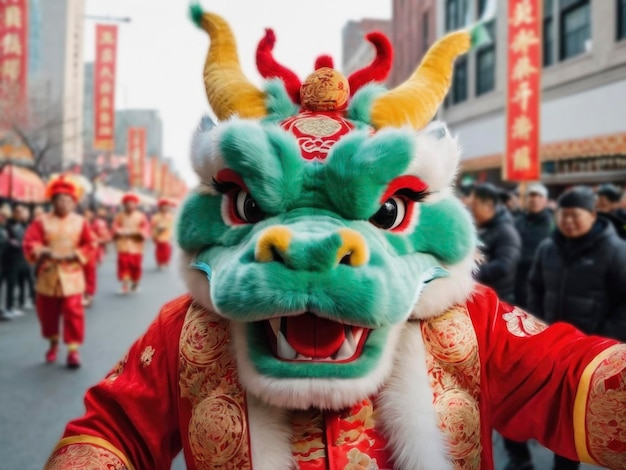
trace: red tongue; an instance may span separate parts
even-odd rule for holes
[[[325,358],[329,357],[338,351],[345,339],[344,325],[336,322],[318,317],[312,314],[308,313],[294,317],[288,317],[283,320],[286,322],[285,334],[286,338],[289,343],[296,351],[304,356],[314,358]]]

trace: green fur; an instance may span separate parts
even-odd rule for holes
[[[371,109],[374,102],[377,98],[387,91],[384,86],[377,84],[368,84],[357,91],[350,101],[347,112],[348,118],[354,121],[367,124],[371,123]]]
[[[201,28],[202,22],[202,18],[204,13],[200,4],[196,1],[190,5],[189,10],[189,15],[191,19],[197,27]]]
[[[296,115],[299,109],[297,105],[292,102],[285,88],[283,81],[279,79],[273,79],[266,82],[265,88],[266,102],[266,108],[268,112],[268,117],[264,119],[264,122],[275,123]]]
[[[372,331],[365,343],[360,357],[351,363],[324,363],[286,362],[275,358],[266,338],[265,325],[258,323],[253,323],[248,326],[248,336],[249,358],[259,373],[271,377],[294,378],[316,378],[347,379],[364,377],[375,368],[384,349],[385,343],[388,336],[389,328],[382,328]]]
[[[483,22],[479,22],[470,30],[471,44],[471,48],[474,49],[481,47],[481,46],[491,44],[492,40],[488,30]]]

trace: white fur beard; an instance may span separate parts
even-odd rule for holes
[[[372,371],[363,377],[351,379],[326,379],[322,378],[302,379],[287,378],[281,379],[262,375],[257,371],[249,357],[246,324],[232,321],[232,338],[238,366],[239,378],[246,391],[269,405],[292,409],[307,409],[313,407],[320,409],[340,410],[352,405],[377,393],[390,375],[392,370],[394,357],[403,323],[396,325],[390,329],[388,337],[385,343],[383,353],[378,363]]]

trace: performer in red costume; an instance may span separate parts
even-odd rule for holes
[[[105,245],[110,241],[111,237],[105,221],[97,217],[92,210],[86,210],[84,216],[92,232],[94,240],[94,249],[90,258],[84,269],[86,285],[86,289],[84,299],[84,307],[90,307],[93,303],[93,299],[95,295],[97,287],[97,268],[100,264],[104,255]]]
[[[137,291],[142,274],[142,266],[144,242],[148,228],[148,222],[146,216],[138,209],[139,199],[137,195],[128,192],[122,199],[123,210],[115,217],[112,228],[118,255],[118,279],[122,282],[121,294]]]
[[[168,266],[171,258],[172,250],[172,240],[174,224],[174,216],[171,211],[173,204],[168,198],[161,198],[158,202],[158,212],[153,216],[151,221],[152,229],[152,237],[155,244],[155,257],[158,268],[163,269]]]
[[[92,255],[94,241],[91,230],[84,218],[74,212],[76,204],[80,197],[80,189],[71,179],[61,176],[49,182],[47,194],[52,204],[52,211],[35,220],[26,231],[23,244],[25,255],[30,262],[36,264],[36,307],[42,330],[42,336],[50,341],[49,349],[46,354],[46,362],[51,363],[56,361],[58,351],[59,331],[59,323],[63,318],[63,339],[68,348],[67,367],[76,368],[80,366],[79,346],[83,342],[84,332],[84,323],[83,296],[85,289],[84,267]]]
[[[389,41],[373,37],[378,53],[373,65],[344,78],[326,58],[301,85],[295,74],[271,60],[271,40],[257,56],[275,76],[261,91],[246,79],[240,69],[233,34],[224,19],[193,6],[192,17],[212,37],[204,73],[208,99],[220,123],[203,120],[192,145],[192,163],[201,183],[182,205],[176,238],[185,260],[183,272],[189,294],[170,302],[117,366],[85,396],[86,414],[69,423],[45,470],[72,468],[166,470],[182,448],[188,470],[230,469],[245,470],[493,470],[492,430],[518,442],[533,438],[564,457],[615,469],[626,469],[626,345],[596,336],[587,336],[562,322],[550,326],[499,299],[494,291],[473,281],[478,241],[472,219],[452,191],[460,149],[443,122],[431,122],[450,85],[455,57],[480,44],[484,24],[451,33],[435,43],[411,78],[391,91],[369,82],[383,81],[391,61]],[[625,324],[625,309],[618,309],[613,322]]]

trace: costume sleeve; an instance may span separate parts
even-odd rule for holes
[[[606,283],[610,301],[613,307],[608,317],[600,326],[599,334],[622,341],[626,341],[626,243],[620,242],[611,260],[607,275]]]
[[[610,468],[626,468],[626,359],[626,346],[605,338],[586,336],[568,324],[558,323],[549,327],[521,310],[502,303],[492,294],[492,300],[473,308],[487,309],[491,314],[481,322],[486,343],[481,346],[484,368],[482,376],[486,382],[487,406],[491,411],[491,417],[494,427],[505,436],[516,441],[535,439],[556,453],[567,458]]]
[[[494,243],[494,250],[491,259],[480,265],[479,270],[476,275],[476,279],[480,282],[490,284],[508,273],[516,270],[521,254],[521,240],[515,228],[511,225],[510,229],[501,230],[497,239]]]
[[[89,390],[85,398],[86,411],[85,415],[69,423],[61,440],[55,449],[44,470],[75,468],[88,468],[94,470],[122,469],[153,470],[165,470],[170,468],[172,460],[182,448],[178,417],[178,344],[183,321],[190,303],[189,296],[184,296],[166,305],[146,333],[130,349],[128,353],[103,381]],[[80,455],[80,463],[86,462],[91,465],[76,465],[76,455]]]
[[[45,246],[45,235],[43,226],[40,220],[35,220],[27,229],[24,235],[23,244],[23,249],[26,260],[32,264],[37,262],[40,256],[41,251]]]

